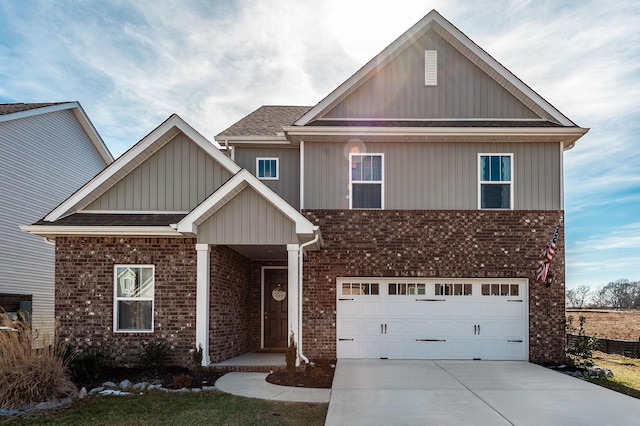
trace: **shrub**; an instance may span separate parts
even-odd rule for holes
[[[577,339],[570,341],[567,336],[566,352],[569,362],[577,366],[584,366],[589,367],[594,365],[592,358],[593,352],[599,348],[599,342],[597,336],[585,336],[584,325],[587,319],[583,316],[579,316],[579,326],[577,329],[573,324],[573,317],[569,316],[565,324],[567,334],[574,334],[577,330]]]
[[[70,370],[76,380],[93,380],[101,377],[103,372],[110,367],[109,366],[105,355],[101,348],[93,348],[83,351],[76,351],[76,354],[73,360],[70,364]]]
[[[203,349],[201,344],[197,346],[199,347],[195,349],[194,348],[192,355],[192,359],[193,365],[195,369],[198,369],[202,367],[203,355]]]
[[[76,394],[77,390],[70,378],[67,366],[69,361],[73,359],[73,352],[68,350],[68,343],[62,340],[52,339],[47,334],[43,334],[40,340],[40,344],[36,347],[30,324],[22,321],[12,321],[4,314],[0,312],[0,326],[7,327],[0,330],[0,409],[19,409],[26,405],[54,400]]]
[[[164,370],[166,361],[170,353],[170,348],[168,344],[161,340],[158,339],[152,340],[145,344],[142,344],[141,351],[139,355],[139,360],[140,364],[144,369],[153,371],[156,375],[161,373]]]
[[[289,344],[286,351],[286,360],[287,372],[290,377],[294,376],[295,372],[297,355],[297,346],[295,340],[293,330],[290,335]]]

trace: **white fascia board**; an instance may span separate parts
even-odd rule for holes
[[[324,135],[345,136],[361,135],[382,136],[503,136],[507,135],[520,136],[583,136],[589,129],[577,127],[531,127],[527,128],[519,127],[501,127],[497,128],[461,127],[368,127],[352,126],[346,127],[328,126],[299,127],[283,127],[284,131],[293,136],[320,136]]]
[[[66,226],[44,225],[30,225],[28,226],[20,226],[20,229],[31,234],[49,237],[68,235],[113,236],[167,236],[180,237],[185,236],[170,226]]]
[[[220,143],[224,144],[226,142],[234,144],[244,144],[267,143],[277,143],[288,144],[292,143],[283,136],[230,136],[226,137],[215,137],[214,140],[220,144]]]
[[[58,219],[64,215],[73,207],[96,190],[106,181],[122,170],[131,163],[140,163],[135,160],[146,151],[163,136],[174,127],[182,132],[191,139],[216,160],[231,173],[237,173],[241,168],[228,157],[217,149],[215,145],[209,141],[176,114],[174,114],[111,164],[105,169],[47,215],[43,220],[52,222]]]
[[[179,232],[192,233],[197,233],[197,225],[205,220],[221,207],[229,200],[247,186],[250,186],[268,201],[277,209],[296,224],[296,234],[313,234],[314,227],[304,216],[272,190],[246,169],[242,169],[221,187],[193,210],[178,223],[177,229]]]

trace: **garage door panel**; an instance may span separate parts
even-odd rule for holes
[[[455,280],[436,279],[412,280],[373,278],[348,278],[352,289],[360,279],[362,283],[378,283],[380,291],[373,294],[359,293],[350,295],[351,301],[337,301],[338,358],[447,359],[503,359],[528,360],[528,342],[522,337],[527,335],[527,288],[524,280],[475,279]],[[469,284],[474,290],[457,293],[458,283]],[[440,284],[439,292],[434,291],[436,283],[445,281],[455,284]],[[408,293],[412,286],[417,289],[422,287],[420,294]],[[444,294],[444,287],[455,290]],[[392,285],[396,289],[391,293]]]

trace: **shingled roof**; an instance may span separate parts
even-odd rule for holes
[[[0,104],[0,115],[5,115],[24,111],[56,105],[62,104],[66,102],[60,102],[56,103],[18,103],[4,104]]]
[[[266,137],[276,136],[283,131],[282,127],[291,125],[313,107],[307,106],[275,106],[267,105],[259,108],[234,124],[216,136],[214,140],[223,141],[226,137],[249,136],[259,136]]]

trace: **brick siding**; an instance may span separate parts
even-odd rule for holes
[[[324,246],[320,251],[307,253],[304,261],[303,348],[306,356],[313,358],[336,358],[336,277],[432,277],[453,278],[460,277],[529,278],[529,357],[532,362],[564,362],[564,234],[562,226],[552,267],[554,279],[550,288],[534,282],[537,263],[551,238],[559,219],[563,215],[563,211],[390,211],[354,210],[313,210],[304,212],[307,218],[321,229]]]
[[[162,339],[172,347],[172,355],[168,363],[188,366],[191,362],[190,349],[195,348],[196,264],[195,239],[185,238],[82,237],[56,237],[55,314],[60,338],[69,338],[73,346],[82,349],[100,347],[115,365],[136,366],[142,343],[154,339]],[[114,264],[155,264],[154,333],[113,333],[114,295]]]
[[[232,249],[225,246],[215,246],[211,248],[210,260],[210,352],[211,362],[216,363],[250,351],[251,286],[251,276],[249,260]]]

